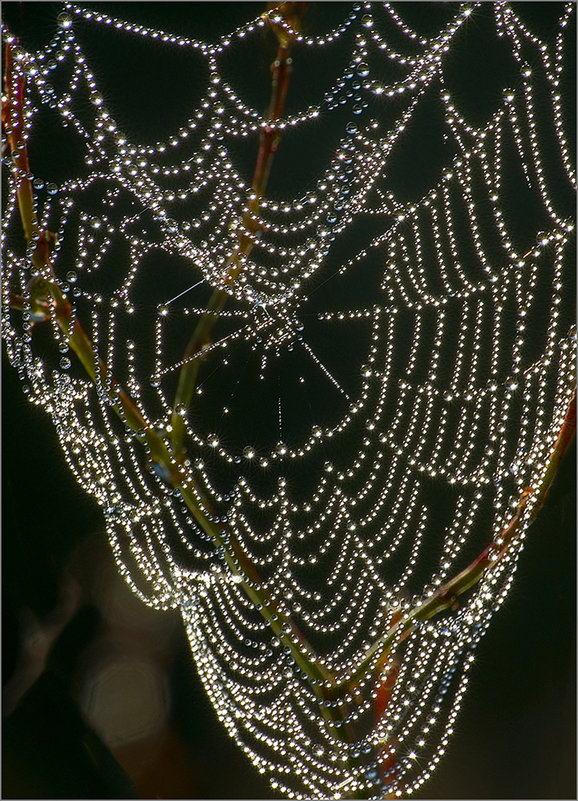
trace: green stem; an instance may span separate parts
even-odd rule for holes
[[[276,58],[271,67],[272,75],[271,98],[266,122],[261,129],[258,154],[251,187],[252,193],[247,209],[238,228],[238,242],[229,260],[224,282],[226,287],[234,284],[243,268],[242,261],[252,250],[255,236],[260,228],[258,218],[260,201],[264,194],[268,180],[273,159],[280,140],[280,131],[276,125],[282,115],[291,72],[291,38],[276,26],[272,26],[279,40]],[[189,341],[183,357],[184,364],[180,372],[171,422],[172,428],[172,446],[177,457],[184,457],[185,424],[181,409],[189,409],[195,388],[204,348],[210,343],[213,329],[218,319],[218,314],[226,303],[229,294],[225,288],[214,289],[206,310],[200,319]],[[285,18],[293,23],[292,16],[299,22],[304,14],[307,3],[283,3]]]
[[[240,546],[231,529],[223,524],[216,525],[201,507],[192,479],[182,468],[161,436],[147,421],[130,397],[112,377],[110,383],[115,411],[131,429],[141,436],[153,461],[159,466],[173,488],[180,491],[185,503],[204,532],[210,536],[220,550],[232,575],[238,578],[240,585],[285,647],[289,648],[295,662],[308,677],[318,697],[323,699],[326,683],[331,681],[331,674],[313,659],[309,659],[306,654],[313,654],[313,650],[291,619],[280,610],[272,596],[265,588],[253,565]],[[70,348],[74,351],[93,382],[106,386],[107,368],[101,359],[95,359],[94,347],[77,319],[73,321],[71,305],[56,282],[40,278],[34,285],[31,305],[40,303],[39,298],[51,297],[52,312],[59,327],[68,339]],[[14,302],[15,308],[23,308],[24,300],[15,295]]]
[[[306,656],[314,652],[294,623],[278,607],[271,595],[265,588],[255,569],[229,528],[216,525],[202,508],[192,481],[160,435],[148,421],[132,399],[108,371],[78,319],[73,317],[71,304],[56,281],[50,260],[50,244],[53,237],[47,231],[33,237],[37,242],[32,257],[34,267],[41,273],[30,283],[30,299],[17,295],[11,295],[11,307],[20,310],[27,308],[45,320],[53,317],[93,383],[110,388],[114,410],[125,423],[139,435],[152,460],[159,466],[173,488],[180,491],[188,508],[203,531],[211,537],[220,550],[233,575],[239,577],[241,587],[261,613],[283,645],[290,650],[294,661],[308,677],[317,696],[322,699],[325,685],[332,680],[331,674],[313,658]],[[28,168],[18,184],[19,209],[28,244],[38,227],[33,202],[27,202],[33,195]],[[10,145],[22,164],[28,165],[26,140],[22,138],[23,127],[19,125],[11,136]],[[18,97],[23,104],[23,84],[17,83],[17,92],[13,85],[16,80],[13,70],[7,68],[5,74],[7,97]],[[2,109],[2,121],[16,117],[21,120],[21,111],[14,102],[11,107]],[[7,63],[12,64],[12,55],[8,54]]]
[[[498,543],[491,543],[471,564],[452,579],[440,587],[434,594],[411,611],[393,626],[367,650],[355,669],[344,681],[334,684],[327,694],[331,698],[339,698],[349,692],[376,663],[385,656],[396,638],[405,639],[414,630],[416,623],[426,620],[453,606],[458,597],[474,586],[489,569],[497,564],[508,550],[520,527],[530,495],[536,493],[536,500],[529,518],[530,522],[535,519],[543,504],[557,473],[560,463],[573,439],[576,431],[576,392],[575,392],[569,405],[545,473],[538,488],[526,488],[521,494],[516,511],[508,525],[501,533]]]
[[[535,520],[545,501],[548,493],[556,476],[561,461],[565,455],[576,433],[576,390],[569,405],[551,457],[544,476],[540,485],[536,491],[537,493],[530,517],[531,521]]]
[[[202,509],[198,499],[200,494],[182,470],[184,425],[181,412],[172,414],[173,440],[170,450],[133,401],[112,376],[108,378],[116,412],[131,429],[139,434],[153,461],[158,465],[173,487],[181,492],[184,502],[203,531],[214,540],[233,576],[237,577],[243,590],[267,622],[283,646],[288,648],[295,663],[307,677],[320,703],[322,715],[336,739],[345,743],[350,741],[348,730],[344,722],[345,712],[341,706],[328,706],[326,702],[327,687],[333,683],[333,676],[315,657],[313,649],[289,617],[280,610],[228,526],[215,524]],[[27,307],[40,319],[48,320],[54,314],[56,321],[93,383],[107,386],[107,366],[96,354],[92,343],[77,319],[72,322],[72,307],[55,280],[50,261],[50,234],[44,233],[39,237],[29,173],[26,142],[20,137],[23,127],[20,123],[9,141],[12,151],[18,154],[21,176],[17,190],[20,213],[27,243],[34,236],[38,241],[31,260],[42,276],[35,279],[31,287],[29,300],[17,295],[11,296],[11,307],[22,310]],[[281,135],[273,124],[281,116],[290,76],[289,37],[273,26],[280,42],[276,60],[273,65],[272,95],[267,124],[262,128],[256,167],[252,186],[253,194],[242,222],[238,245],[227,275],[227,282],[232,283],[241,271],[239,257],[250,252],[254,240],[243,231],[254,234],[258,229],[259,200],[265,190],[273,157]],[[207,312],[198,323],[185,355],[188,361],[181,373],[174,407],[190,404],[201,359],[193,358],[210,342],[213,325],[227,298],[226,290],[217,289],[210,299]],[[12,114],[21,114],[25,85],[22,78],[16,90],[17,102],[7,109]],[[296,20],[303,14],[306,4],[283,4],[294,8]],[[9,92],[14,82],[14,73],[7,68],[5,81]],[[12,54],[7,46],[7,63],[12,64]],[[203,498],[203,505],[207,510],[210,506]]]

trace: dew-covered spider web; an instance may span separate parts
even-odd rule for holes
[[[186,427],[184,471],[206,515],[233,535],[275,603],[309,641],[320,663],[342,681],[355,672],[368,648],[404,614],[463,569],[508,525],[523,489],[540,484],[574,387],[574,176],[573,130],[575,4],[312,4],[302,33],[292,33],[294,70],[277,158],[251,234],[241,227],[251,196],[251,177],[270,87],[267,13],[204,41],[136,21],[148,4],[117,6],[131,22],[68,3],[53,25],[48,46],[16,49],[15,70],[26,74],[25,125],[40,229],[56,233],[51,262],[60,287],[107,369],[92,383],[54,320],[35,319],[32,294],[38,274],[23,241],[16,195],[18,173],[5,153],[2,329],[7,352],[29,398],[51,416],[67,461],[81,485],[101,505],[117,566],[140,598],[156,608],[181,610],[200,677],[222,724],[275,789],[291,797],[393,796],[412,793],[430,776],[448,746],[477,645],[512,584],[525,532],[454,610],[422,623],[392,646],[384,671],[395,675],[386,711],[376,715],[377,686],[371,670],[348,697],[349,744],[324,719],[313,687],[223,559],[223,548],[198,526],[182,498],[147,454],[146,437],[118,419],[116,390],[121,385],[170,448],[175,393],[181,370],[194,359],[200,364],[191,404],[177,409]],[[184,357],[192,333],[218,287],[228,295],[202,353]],[[241,234],[255,239],[235,282],[224,280]],[[160,138],[139,134],[135,110],[165,131]],[[139,73],[149,60],[163,77],[149,87]],[[192,22],[203,4],[181,4]],[[10,308],[10,292],[23,297],[23,309]],[[183,102],[169,100],[176,84]]]

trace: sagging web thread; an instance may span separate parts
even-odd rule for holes
[[[215,521],[226,520],[279,606],[297,622],[323,663],[343,679],[353,672],[366,648],[403,612],[453,576],[505,527],[522,490],[539,482],[572,390],[571,291],[574,175],[564,124],[560,86],[574,5],[561,6],[557,29],[547,44],[531,33],[508,4],[448,5],[449,19],[436,35],[421,36],[404,23],[404,9],[387,3],[344,8],[344,22],[321,36],[297,35],[296,53],[341,47],[349,54],[342,72],[319,101],[280,122],[285,133],[335,118],[340,131],[339,145],[306,194],[260,203],[258,236],[206,350],[192,407],[180,410],[186,425],[188,462],[192,483],[211,499]],[[19,51],[15,68],[24,70],[31,87],[25,121],[32,142],[46,114],[63,126],[83,152],[76,174],[56,184],[34,179],[41,229],[57,231],[54,271],[109,369],[146,411],[150,425],[169,436],[175,386],[188,338],[213,289],[221,286],[251,190],[235,155],[235,143],[258,134],[264,118],[221,74],[220,61],[242,41],[255,40],[267,23],[263,16],[209,44],[122,21],[68,3],[53,41],[37,52]],[[31,318],[3,304],[3,337],[29,398],[51,415],[68,463],[80,483],[102,506],[118,568],[143,601],[156,607],[181,609],[200,676],[223,725],[274,787],[292,797],[339,797],[362,787],[369,797],[414,792],[428,778],[446,749],[465,688],[475,648],[510,588],[524,535],[454,615],[425,623],[389,653],[397,676],[385,717],[374,720],[376,687],[361,679],[349,718],[357,740],[346,747],[327,728],[312,689],[220,559],[214,543],[199,530],[178,493],[142,457],[142,439],[115,419],[113,384],[91,384],[76,367],[55,324],[53,354]],[[207,84],[194,114],[173,135],[152,145],[138,145],[114,120],[80,42],[96,27],[181,48],[204,61]],[[468,123],[450,89],[451,54],[462,30],[484,14],[517,66],[517,78],[482,125]],[[424,107],[439,114],[444,135],[443,168],[418,198],[408,201],[390,187],[389,172]],[[21,245],[13,171],[4,213],[3,285],[29,298],[34,271]],[[511,210],[522,196],[532,220],[520,225]]]

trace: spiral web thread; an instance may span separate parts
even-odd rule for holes
[[[387,4],[343,7],[344,23],[319,36],[296,35],[295,60],[307,49],[350,48],[345,69],[319,101],[278,123],[287,132],[325,120],[341,126],[339,145],[308,194],[260,203],[261,231],[217,323],[190,409],[179,409],[186,424],[187,470],[217,522],[226,520],[278,606],[298,624],[322,662],[342,680],[353,673],[364,652],[393,622],[457,573],[506,526],[523,488],[540,483],[573,387],[572,291],[574,174],[564,129],[561,87],[575,4],[560,5],[558,22],[548,43],[533,35],[508,4],[446,5],[451,17],[435,36],[420,36],[404,22],[404,9]],[[45,114],[57,121],[84,151],[77,172],[56,186],[50,182],[50,158],[34,182],[40,229],[58,232],[53,262],[58,281],[109,370],[143,409],[149,423],[168,438],[175,386],[186,343],[214,288],[220,287],[251,192],[229,144],[258,134],[264,118],[220,74],[220,60],[242,40],[256,38],[267,24],[264,16],[209,44],[122,21],[67,4],[52,42],[39,52],[17,51],[16,69],[27,74],[26,129],[31,143]],[[117,420],[113,384],[84,377],[56,324],[35,325],[34,314],[11,311],[4,293],[3,337],[29,399],[51,415],[68,464],[85,490],[102,506],[113,551],[122,574],[146,604],[181,610],[198,671],[222,724],[274,787],[291,797],[410,794],[428,778],[447,748],[477,646],[512,582],[525,531],[454,613],[420,624],[404,642],[395,642],[383,670],[398,671],[385,714],[375,717],[376,683],[362,678],[348,709],[353,743],[340,742],[322,718],[313,689],[243,591],[213,542],[198,528],[179,495],[143,457],[143,438]],[[193,52],[206,61],[208,83],[197,110],[174,135],[149,147],[132,142],[114,120],[81,48],[82,33],[96,26]],[[447,81],[454,41],[482,15],[491,23],[493,40],[508,49],[518,74],[479,128],[463,118]],[[389,184],[389,168],[426,102],[441,114],[446,162],[428,189],[412,202],[399,199]],[[7,160],[8,194],[4,206],[2,286],[29,298],[34,269],[21,243],[14,171]],[[516,223],[514,210],[523,195],[527,219]],[[397,81],[380,80],[384,65],[395,69]]]

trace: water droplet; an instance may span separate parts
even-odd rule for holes
[[[46,189],[48,194],[52,196],[57,194],[58,192],[58,187],[56,184],[51,182],[47,184]]]
[[[165,317],[169,314],[169,309],[167,305],[162,305],[158,307],[158,314],[161,316]]]
[[[358,115],[362,114],[363,109],[362,105],[358,104],[357,104],[353,106],[352,110],[353,114]]]
[[[64,354],[68,352],[69,350],[69,346],[68,342],[61,342],[59,345],[59,351]]]
[[[253,459],[255,455],[255,450],[254,448],[250,446],[246,446],[243,450],[243,454],[246,459]]]
[[[69,271],[66,275],[66,279],[71,283],[72,283],[76,282],[77,278],[77,274],[73,271]]]
[[[362,62],[357,65],[357,72],[359,76],[364,77],[368,76],[369,74],[369,67],[367,63],[363,62]]]
[[[154,426],[156,433],[162,438],[166,437],[168,432],[166,423],[164,421],[160,421]]]
[[[68,29],[72,27],[73,21],[71,15],[65,12],[61,12],[57,17],[57,23],[60,27],[64,29]]]
[[[37,190],[42,190],[44,187],[44,180],[40,178],[35,178],[33,182],[33,187]]]
[[[356,124],[352,122],[349,122],[346,127],[346,131],[347,133],[352,135],[356,133],[358,129]]]
[[[364,27],[369,28],[373,27],[373,18],[369,15],[365,15],[361,18],[361,22]]]
[[[63,370],[67,370],[69,369],[71,365],[71,360],[67,357],[63,357],[60,361],[60,366]]]
[[[34,76],[38,74],[38,68],[34,61],[29,60],[25,63],[23,68],[26,74],[30,76]]]
[[[101,226],[101,220],[98,218],[93,218],[91,222],[91,227],[94,229],[99,229]]]

